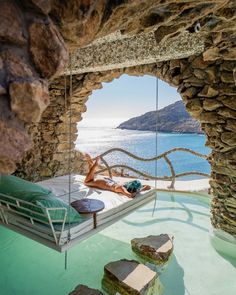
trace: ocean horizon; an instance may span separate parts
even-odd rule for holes
[[[93,157],[99,155],[112,148],[122,148],[138,156],[146,158],[150,158],[156,156],[156,133],[149,131],[143,131],[119,129],[115,127],[101,126],[94,127],[88,126],[88,127],[78,125],[78,138],[76,142],[76,149],[89,154]],[[158,132],[157,139],[157,153],[158,155],[171,149],[179,147],[188,148],[200,153],[207,155],[209,154],[211,150],[205,146],[205,135],[193,133],[170,133]],[[176,173],[180,173],[192,171],[196,171],[210,174],[210,166],[207,160],[197,157],[188,153],[181,152],[177,152],[168,156],[174,166]],[[130,158],[124,154],[119,152],[116,152],[105,157],[109,164],[125,164],[138,169],[151,175],[155,175],[155,162],[141,162]],[[157,176],[167,176],[171,175],[168,167],[164,159],[157,161]],[[198,179],[203,177],[196,175],[185,177],[181,179]],[[133,174],[128,171],[124,171],[131,175]]]

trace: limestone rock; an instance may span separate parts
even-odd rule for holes
[[[214,61],[219,59],[223,56],[221,56],[219,48],[215,47],[213,48],[211,48],[204,52],[203,55],[203,60],[206,61]]]
[[[221,78],[222,82],[227,83],[234,83],[234,81],[233,72],[231,72],[223,71],[221,74]]]
[[[194,69],[194,75],[199,79],[200,79],[204,80],[207,76],[206,72],[204,70],[198,69]]]
[[[236,86],[232,86],[231,84],[224,84],[220,87],[219,91],[221,95],[232,96],[236,96]]]
[[[49,98],[47,86],[41,82],[36,80],[37,81],[27,82],[28,81],[22,82],[15,82],[11,83],[9,89],[11,100],[11,107],[13,111],[17,114],[20,119],[26,122],[38,122],[40,118],[42,113],[45,109],[49,103]]]
[[[221,136],[221,140],[225,143],[230,146],[235,146],[236,144],[236,134],[233,132],[224,132]]]
[[[192,67],[194,68],[201,69],[205,69],[208,65],[208,63],[204,61],[201,55],[199,56],[197,56],[192,62]]]
[[[94,1],[70,1],[59,3],[59,5],[57,1],[53,1],[53,15],[58,19],[63,20],[61,24],[61,29],[63,36],[68,42],[72,47],[72,44],[77,47],[77,46],[86,45],[94,39],[97,32],[101,23],[105,10],[105,6],[107,2],[101,1],[96,2]],[[114,4],[111,1],[108,5],[110,11]]]
[[[205,70],[207,74],[207,76],[205,80],[207,83],[211,84],[215,83],[219,80],[218,75],[219,77],[219,74],[216,69],[216,67],[212,66],[205,69]]]
[[[223,116],[223,117],[236,119],[236,111],[232,110],[228,108],[222,108],[224,109],[219,109],[218,112],[219,115]]]
[[[170,70],[175,69],[180,67],[180,60],[171,60],[170,63],[170,69],[169,67]]]
[[[182,97],[186,99],[191,98],[193,98],[197,93],[197,89],[194,87],[191,87],[181,90],[181,92],[180,92]]]
[[[186,106],[186,108],[191,115],[195,118],[199,118],[199,117],[202,112],[202,106],[201,102],[197,97],[196,99],[192,99],[187,101]]]
[[[50,177],[52,174],[52,170],[50,168],[46,167],[41,167],[40,172],[40,176],[43,178],[50,178]]]
[[[216,112],[210,111],[212,112],[205,112],[201,113],[200,117],[200,121],[203,123],[209,123],[214,124],[218,122],[219,123],[224,123],[224,119],[223,121],[222,119],[218,117]]]
[[[172,239],[169,235],[165,234],[163,234],[156,236],[152,235],[147,237],[141,238],[136,238],[131,240],[131,242],[132,250],[139,256],[146,261],[149,262],[159,265],[166,263],[169,259],[173,251],[173,236]]]
[[[212,111],[217,109],[222,106],[223,106],[223,104],[215,99],[210,98],[208,99],[204,99],[203,104],[203,108],[207,111]]]
[[[98,290],[94,289],[92,289],[84,285],[80,285],[82,284],[78,285],[71,293],[68,294],[71,295],[103,295],[103,293]]]
[[[105,291],[112,295],[118,294],[127,295],[144,295],[149,294],[151,287],[152,289],[155,285],[157,277],[157,274],[144,265],[137,262],[138,261],[130,260],[123,259],[118,261],[108,263],[104,268],[104,275],[102,281],[102,286]]]
[[[230,48],[228,47],[222,55],[222,58],[226,60],[233,61],[235,61],[236,55],[236,47],[232,47]]]
[[[22,59],[16,52],[8,50],[8,51],[2,53],[2,56],[5,62],[6,67],[8,71],[8,73],[10,80],[17,78],[32,78],[33,74],[33,72],[31,68],[27,62]]]
[[[208,85],[205,85],[203,89],[199,94],[198,92],[198,96],[203,97],[214,97],[218,95],[219,93],[219,91]]]
[[[190,77],[184,80],[185,86],[187,82],[189,84],[192,86],[201,87],[203,86],[203,81],[193,76],[191,77]]]
[[[223,61],[223,62],[220,66],[221,71],[225,70],[231,72],[232,72],[235,66],[236,66],[235,63],[236,62],[228,61]]]
[[[33,57],[34,62],[36,66],[40,71],[43,77],[52,78],[57,76],[62,73],[66,66],[68,61],[68,54],[63,40],[60,34],[55,25],[51,22],[48,24],[40,23],[36,23],[31,24],[29,28],[30,46],[30,51]]]
[[[225,127],[226,129],[232,131],[236,133],[236,121],[232,119],[229,119],[226,121],[227,123]]]
[[[236,111],[236,97],[232,96],[231,97],[227,96],[223,96],[222,98],[221,96],[216,99],[220,100],[223,104],[223,105],[231,109]]]
[[[13,114],[10,110],[9,107],[6,96],[0,96],[0,139],[1,137],[0,144],[0,174],[9,174],[13,173],[16,168],[16,163],[20,161],[22,157],[26,150],[30,148],[31,142],[29,136],[24,129],[22,124]]]
[[[9,1],[1,1],[0,4],[0,17],[1,21],[0,32],[0,40],[3,42],[8,42],[16,44],[22,44],[26,41],[23,35],[23,25],[21,17],[19,11],[13,3]]]

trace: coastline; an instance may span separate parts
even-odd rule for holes
[[[200,135],[205,136],[203,132],[185,132],[169,131],[157,131],[159,135],[160,134],[177,134],[184,135],[182,134],[196,135]],[[155,130],[139,129],[133,129],[123,128],[115,127],[114,129],[122,130],[133,131],[149,132],[156,133],[156,131]],[[93,127],[91,128],[95,128],[97,127]]]

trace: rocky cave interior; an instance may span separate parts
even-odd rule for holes
[[[82,119],[82,113],[87,111],[85,104],[93,90],[102,88],[102,82],[109,82],[125,73],[131,75],[153,75],[177,88],[190,114],[200,122],[207,138],[206,145],[213,149],[208,159],[211,165],[212,223],[215,228],[219,228],[236,236],[236,41],[236,2],[232,0],[183,1],[165,0],[136,1],[132,0],[103,1],[85,0],[51,1],[38,0],[8,1],[0,1],[0,14],[2,21],[0,31],[1,44],[0,61],[0,173],[7,174],[11,173],[32,181],[67,174],[68,150],[70,146],[68,142],[69,105],[72,113],[71,138],[73,143],[77,136],[76,123]],[[75,150],[72,142],[72,166],[75,173],[84,173],[83,155]],[[72,95],[70,95],[70,70],[72,74]]]

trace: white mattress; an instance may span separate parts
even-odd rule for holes
[[[86,187],[83,182],[85,177],[81,175],[72,175],[71,180],[71,202],[84,198],[98,199],[104,202],[105,206],[104,210],[102,212],[115,208],[127,202],[132,201],[132,199],[120,194],[109,191]],[[37,183],[40,185],[51,190],[53,194],[64,201],[64,202],[69,203],[68,195],[69,189],[69,177],[68,175],[62,176],[51,179],[45,180]],[[137,198],[150,192],[152,190],[148,191],[141,192],[134,198]]]

